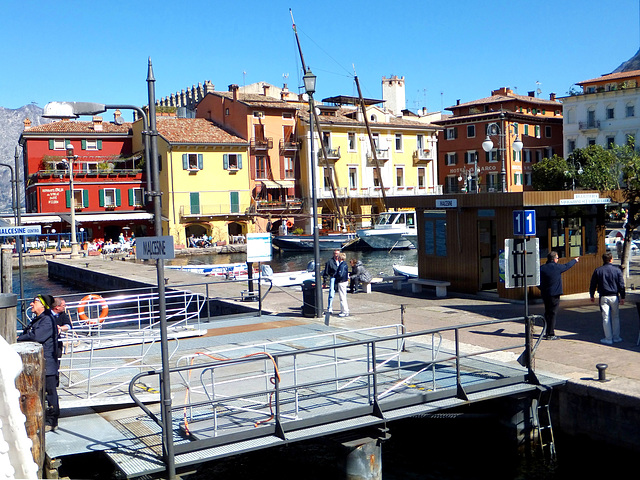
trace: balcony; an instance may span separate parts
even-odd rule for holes
[[[385,149],[376,148],[376,151],[375,149],[377,159],[384,162],[388,161],[390,157],[390,150],[389,148]],[[366,155],[368,163],[369,162],[372,166],[375,162],[374,161],[374,157],[371,151],[368,151]]]
[[[297,198],[288,198],[284,200],[255,200],[255,209],[256,213],[275,213],[273,214],[289,212],[289,213],[296,212],[302,209],[302,200]]]
[[[336,149],[325,147],[325,151],[327,158],[327,160],[333,160],[335,161],[340,159],[341,157],[340,146]],[[318,160],[322,160],[322,158],[323,158],[321,149],[319,149],[318,154],[317,152]]]
[[[281,154],[292,153],[293,153],[299,150],[300,145],[298,142],[292,141],[285,141],[284,139],[280,139],[279,144],[279,150]]]
[[[579,130],[581,131],[594,130],[599,130],[600,128],[600,121],[598,120],[592,120],[594,121],[580,122],[579,123]]]
[[[247,204],[232,205],[227,203],[228,204],[201,205],[197,206],[185,205],[180,205],[179,212],[181,219],[187,220],[191,220],[215,217],[232,216],[240,216],[245,215],[250,206]]]
[[[443,192],[441,184],[422,188],[414,186],[400,186],[386,187],[384,192],[386,196],[391,197],[423,195],[441,195]],[[364,187],[358,188],[340,187],[335,189],[337,198],[359,198],[363,199],[372,198],[382,198],[382,191],[381,187]],[[332,199],[333,197],[331,189],[323,188],[318,188],[318,199]]]
[[[257,138],[253,137],[250,141],[250,148],[252,152],[259,151],[265,151],[273,148],[273,138]]]
[[[414,165],[428,162],[434,160],[434,150],[427,148],[422,149],[418,149],[413,152],[413,157]]]

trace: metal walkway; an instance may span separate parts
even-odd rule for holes
[[[437,412],[472,402],[536,391],[541,384],[547,387],[564,383],[561,379],[533,375],[525,368],[492,360],[497,351],[510,351],[518,355],[523,351],[524,343],[498,350],[465,352],[460,337],[466,329],[523,319],[498,320],[405,334],[399,325],[359,330],[341,330],[317,324],[291,325],[292,319],[264,316],[253,320],[255,329],[224,336],[205,335],[177,340],[171,364],[172,424],[176,469],[244,452],[381,424],[392,420]],[[130,345],[104,350],[104,355],[121,362],[121,368],[113,368],[102,379],[102,383],[115,382],[114,376],[131,379],[127,391],[140,402],[140,407],[110,410],[99,415],[90,411],[60,419],[59,432],[49,433],[47,447],[50,458],[91,450],[104,450],[128,478],[164,471],[163,448],[158,403],[146,407],[142,401],[158,400],[159,372],[148,365],[159,364],[159,353],[150,348],[146,367],[127,361],[129,351],[141,347]],[[71,404],[77,392],[70,387],[61,389],[62,408]],[[108,389],[114,404],[124,400],[124,385],[118,380],[118,388]],[[283,322],[283,328],[259,330],[260,322]],[[90,426],[104,425],[108,435],[92,436]],[[97,404],[107,402],[88,395]]]

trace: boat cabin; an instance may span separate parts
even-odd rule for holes
[[[382,229],[398,227],[400,226],[410,228],[414,228],[416,224],[415,221],[415,211],[400,211],[396,212],[384,212],[379,215],[375,223],[374,229]]]
[[[605,206],[612,201],[596,191],[528,191],[508,193],[453,194],[432,196],[397,197],[388,199],[389,208],[415,208],[417,226],[418,270],[420,278],[452,282],[450,290],[473,294],[484,291],[495,291],[500,298],[524,299],[524,288],[505,288],[504,268],[505,262],[505,239],[518,238],[514,234],[514,210],[535,210],[535,230],[539,243],[540,262],[545,264],[547,255],[552,249],[558,252],[561,264],[579,256],[581,262],[563,274],[564,294],[587,293],[593,270],[602,264],[601,254],[605,252]],[[529,296],[539,296],[539,288],[530,287]]]

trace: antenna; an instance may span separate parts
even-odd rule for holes
[[[541,88],[538,88],[542,85],[540,81],[536,81],[536,85],[539,87],[536,89],[536,94],[539,96],[542,92]]]
[[[243,89],[247,90],[246,89],[246,76],[247,72],[245,71],[242,72],[243,76]]]

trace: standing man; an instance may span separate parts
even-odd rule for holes
[[[603,266],[596,268],[592,276],[590,286],[590,294],[591,302],[595,301],[594,297],[596,288],[599,294],[599,304],[602,317],[603,327],[605,338],[601,339],[601,343],[611,345],[615,342],[621,342],[620,332],[619,311],[619,304],[624,304],[625,300],[625,286],[622,271],[619,267],[612,264],[612,254],[608,252],[602,255],[603,261]]]
[[[346,259],[346,254],[340,251],[339,256],[339,264],[335,275],[336,289],[338,291],[341,307],[341,311],[338,317],[349,317],[349,309],[347,299],[347,286],[349,278],[349,271]]]
[[[31,303],[30,306],[33,317],[31,321],[19,336],[17,340],[35,342],[42,344],[43,348],[45,364],[45,396],[48,406],[45,412],[45,431],[55,430],[58,424],[59,410],[59,404],[57,392],[59,365],[57,327],[50,313],[50,309],[54,299],[51,295],[37,295]]]
[[[62,356],[64,348],[61,338],[66,337],[68,331],[73,327],[69,316],[66,310],[66,301],[60,297],[55,297],[51,309],[52,316],[56,323],[58,331],[58,354],[59,358]]]
[[[578,257],[565,264],[558,264],[558,253],[552,250],[547,256],[547,263],[540,267],[540,288],[545,307],[545,318],[547,329],[546,334],[543,338],[547,340],[555,340],[558,338],[555,334],[555,328],[557,312],[559,305],[560,297],[563,293],[562,279],[561,274],[571,268],[579,261]]]
[[[336,288],[335,281],[335,275],[337,271],[338,267],[340,263],[340,250],[334,250],[333,257],[326,262],[325,267],[323,273],[323,283],[327,284],[327,279],[329,279],[328,305],[326,312],[333,314],[332,306]]]

